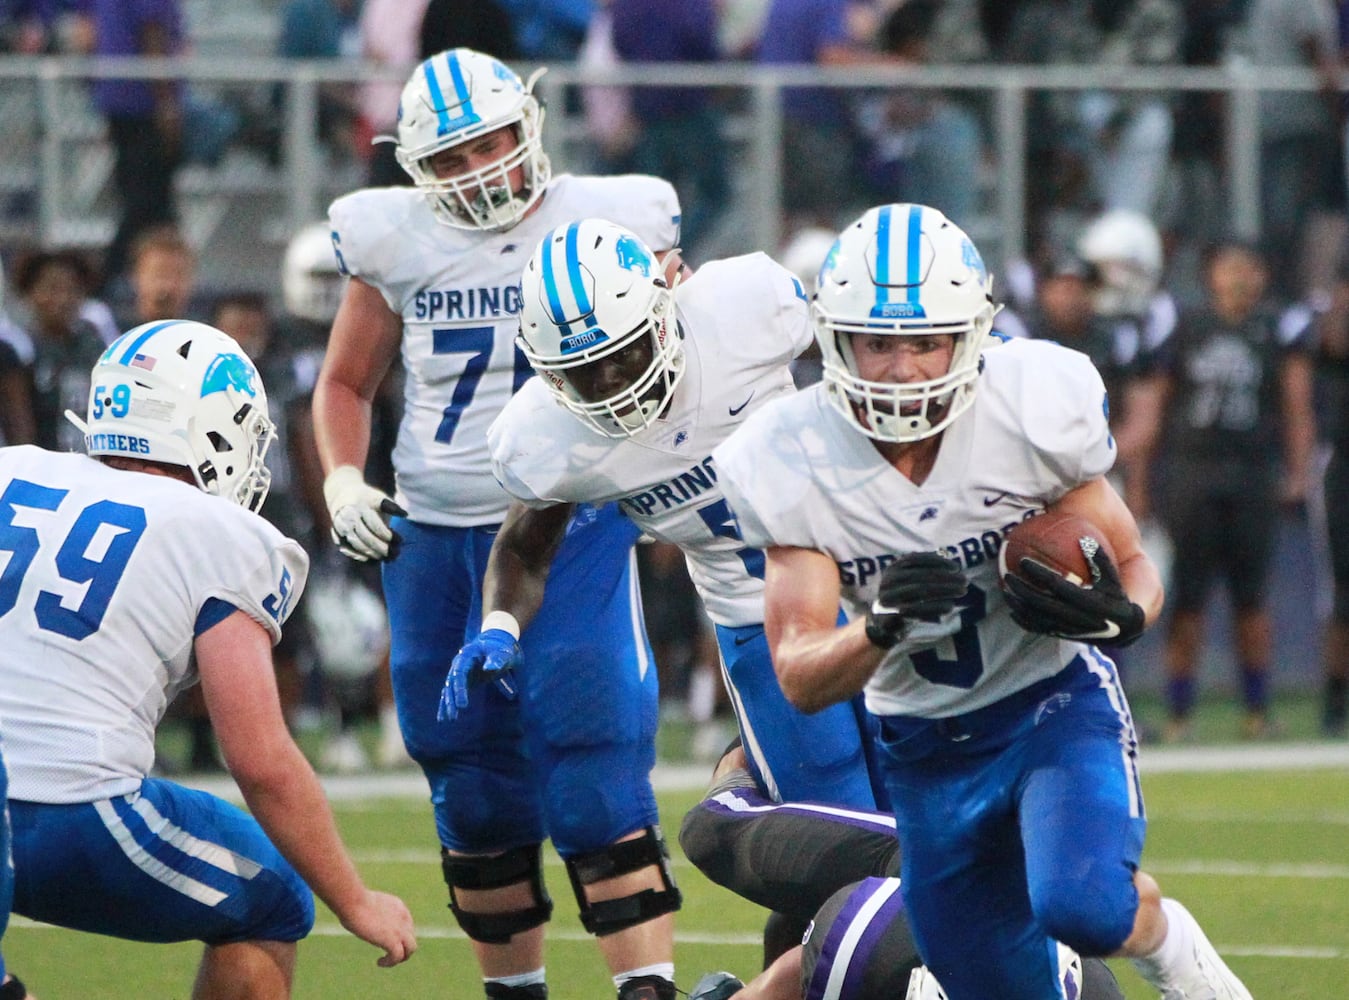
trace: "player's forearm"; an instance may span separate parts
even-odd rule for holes
[[[259,772],[236,772],[235,776],[246,804],[273,843],[323,902],[342,920],[364,902],[366,889],[339,836],[330,807],[314,772],[299,750],[293,746]]]
[[[512,615],[522,630],[532,621],[541,606],[548,573],[548,565],[526,560],[513,551],[499,551],[495,546],[485,575],[483,609],[484,617],[491,612],[502,611]]]
[[[491,550],[484,580],[484,615],[493,611],[509,612],[523,629],[533,619],[542,603],[546,584],[553,558],[562,542],[574,507],[570,504],[558,504],[532,509],[516,501],[509,510]]]
[[[314,438],[324,472],[329,473],[340,466],[351,465],[359,469],[364,467],[369,447],[371,428],[371,402],[347,385],[320,375],[314,390],[312,408]]]
[[[780,641],[773,649],[773,660],[779,683],[787,699],[802,712],[813,713],[852,697],[861,691],[881,661],[884,652],[867,640],[862,621],[828,631],[798,634]]]
[[[793,1000],[801,995],[801,988],[803,947],[798,945],[782,955],[766,970],[749,983],[738,995],[748,1000]]]
[[[1315,420],[1313,406],[1313,366],[1309,357],[1299,356],[1285,363],[1281,379],[1283,398],[1283,439],[1287,489],[1289,499],[1304,499],[1309,487],[1315,447]]]

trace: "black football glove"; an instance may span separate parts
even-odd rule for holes
[[[936,622],[953,609],[966,592],[968,584],[959,563],[933,552],[908,553],[886,567],[881,576],[878,593],[867,615],[865,630],[868,640],[882,649],[889,649],[902,640],[915,620]]]
[[[1004,578],[1004,594],[1015,622],[1028,631],[1074,640],[1123,647],[1137,640],[1145,629],[1145,614],[1141,607],[1131,601],[1123,588],[1116,568],[1102,547],[1088,555],[1093,579],[1091,586],[1078,586],[1030,557],[1022,557],[1020,569],[1030,582],[1010,574]]]

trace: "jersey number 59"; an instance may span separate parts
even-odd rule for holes
[[[59,546],[54,561],[61,578],[77,585],[88,585],[81,602],[74,608],[66,608],[61,595],[45,590],[38,593],[33,609],[38,625],[45,630],[80,641],[98,630],[130,558],[147,525],[144,509],[106,500],[85,506]],[[13,523],[19,507],[56,512],[68,493],[16,478],[0,496],[0,552],[10,553],[0,577],[0,618],[15,609],[23,579],[42,545],[37,529]]]

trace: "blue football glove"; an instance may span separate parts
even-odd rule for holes
[[[487,681],[492,681],[506,698],[514,700],[519,692],[512,672],[521,660],[521,650],[517,640],[507,630],[494,628],[484,631],[463,646],[454,659],[447,675],[440,699],[437,716],[440,721],[454,721],[463,710],[467,708],[471,689]]]

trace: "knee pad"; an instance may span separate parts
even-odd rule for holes
[[[682,896],[675,883],[670,866],[668,849],[659,826],[648,826],[641,837],[612,844],[598,850],[567,859],[565,863],[578,904],[582,923],[588,932],[600,937],[618,932],[679,909],[682,903]],[[628,896],[592,902],[586,897],[585,886],[651,867],[657,867],[664,887],[660,890],[648,888]]]
[[[506,944],[513,935],[542,925],[550,919],[553,905],[544,885],[541,861],[541,844],[532,844],[512,849],[499,855],[483,856],[454,855],[442,847],[442,871],[451,896],[449,906],[463,931],[473,940],[491,944]],[[459,903],[455,894],[456,889],[483,890],[499,889],[527,881],[532,892],[534,905],[519,910],[491,913],[467,911]]]

